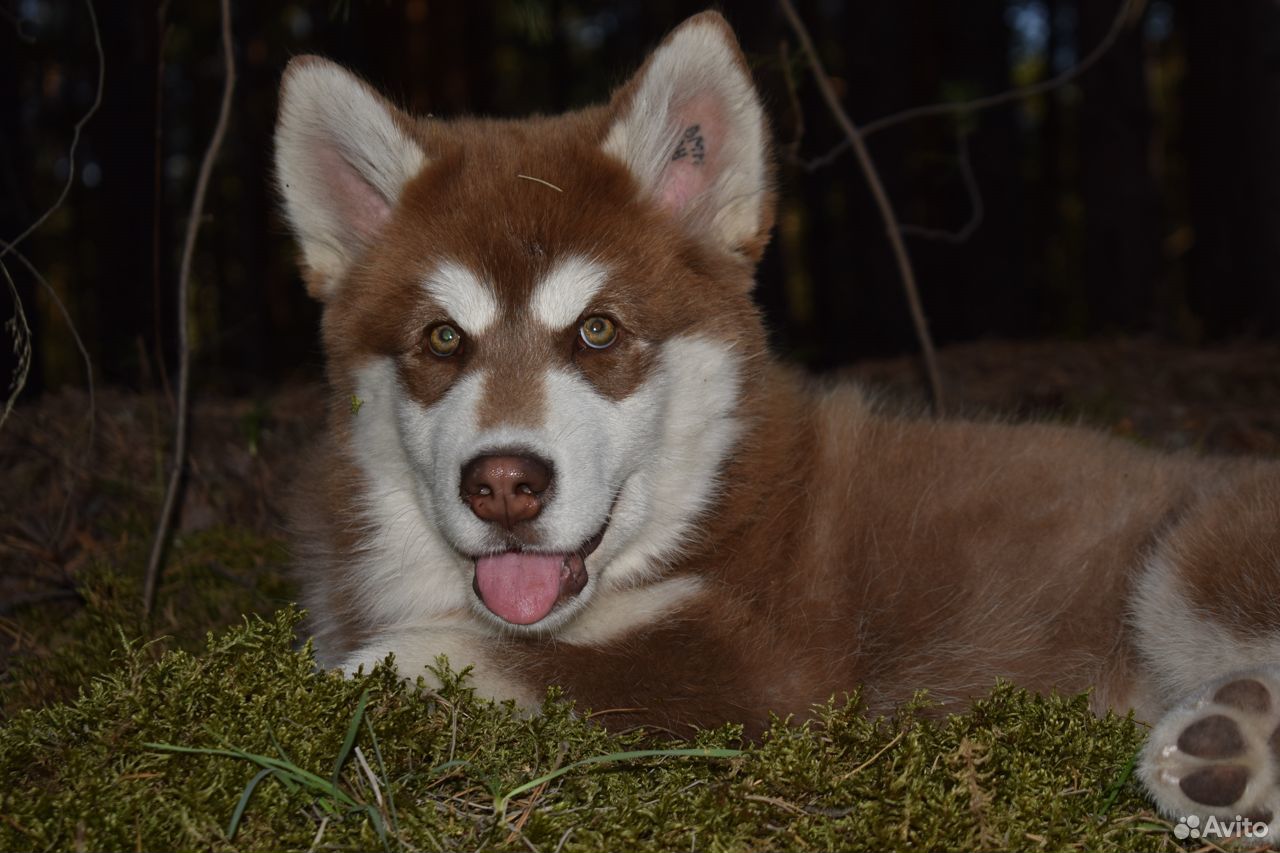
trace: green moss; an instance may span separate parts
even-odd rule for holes
[[[888,719],[867,719],[856,702],[825,708],[803,726],[777,722],[762,741],[735,758],[660,757],[580,767],[512,799],[500,821],[494,800],[549,771],[589,757],[658,745],[639,734],[611,735],[575,713],[552,692],[539,716],[475,699],[465,680],[442,668],[444,688],[437,692],[407,689],[386,666],[354,680],[316,672],[309,649],[295,649],[296,610],[287,609],[208,637],[202,651],[171,650],[156,658],[142,642],[117,643],[111,668],[86,680],[78,699],[16,714],[0,731],[0,849],[375,849],[388,848],[541,850],[1012,849],[1161,850],[1177,847],[1125,771],[1145,732],[1127,718],[1092,716],[1084,698],[1040,697],[1003,685],[964,715],[931,720],[920,700]],[[227,837],[229,818],[259,766],[240,757],[166,752],[147,743],[244,751],[283,760],[328,780],[361,697],[367,690],[368,704],[354,741],[377,781],[377,791],[352,750],[336,778],[343,800],[266,776],[249,798],[234,840]],[[735,727],[701,733],[696,747],[740,748]],[[372,805],[378,821],[347,803]]]
[[[78,599],[59,605],[33,606],[17,613],[9,629],[17,636],[14,645],[20,652],[6,662],[6,679],[0,686],[0,708],[6,718],[19,710],[71,699],[93,678],[113,668],[125,642],[146,637],[145,656],[154,661],[171,649],[201,649],[207,630],[236,624],[244,613],[270,614],[290,601],[294,594],[283,570],[287,557],[283,542],[236,527],[218,527],[174,537],[158,597],[159,605],[151,621],[142,618],[140,568],[146,562],[152,520],[138,518],[115,521],[104,533],[107,542],[73,578]]]

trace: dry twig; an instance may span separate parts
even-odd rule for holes
[[[1113,47],[1123,30],[1137,22],[1143,13],[1147,0],[1124,0],[1108,31],[1091,52],[1070,68],[1048,79],[991,95],[965,101],[943,102],[906,109],[869,122],[860,129],[864,140],[871,135],[914,119],[948,115],[957,117],[1044,94],[1064,86],[1090,69]],[[849,148],[851,143],[845,138],[826,153],[801,164],[806,172],[813,172],[832,163]]]
[[[88,410],[86,416],[88,423],[88,431],[85,452],[86,456],[91,451],[94,443],[96,419],[96,396],[91,357],[65,303],[54,287],[45,278],[34,264],[11,243],[0,240],[0,245],[25,267],[29,274],[47,293],[57,307],[67,326],[84,363],[88,400]],[[4,416],[0,416],[1,427],[21,389],[17,388],[6,405]],[[18,313],[22,314],[22,309],[16,289],[10,280],[11,291]]]
[[[1072,67],[1048,79],[988,96],[961,102],[944,102],[907,109],[868,123],[863,129],[863,135],[867,136],[904,122],[923,117],[942,115],[961,115],[1033,97],[1059,88],[1092,68],[1111,48],[1125,29],[1140,20],[1147,0],[1124,0],[1108,32],[1089,54]]]
[[[149,616],[153,607],[162,558],[185,468],[188,425],[190,370],[190,347],[188,329],[189,280],[196,242],[213,165],[222,144],[228,123],[236,77],[229,0],[221,0],[221,31],[225,68],[223,92],[217,123],[201,163],[187,225],[178,283],[179,370],[174,455],[164,501],[153,542],[145,578],[143,601],[144,614]]]
[[[88,417],[89,427],[86,454],[92,451],[96,416],[96,404],[91,361],[82,339],[62,299],[28,259],[18,251],[18,245],[38,229],[63,204],[74,182],[76,154],[83,129],[99,109],[102,101],[105,76],[105,55],[95,9],[91,0],[85,0],[97,57],[97,80],[94,99],[86,111],[75,124],[68,150],[68,170],[66,179],[58,196],[50,207],[25,229],[11,240],[0,240],[0,260],[10,254],[14,255],[53,299],[69,328],[85,362],[89,405]],[[31,334],[19,294],[6,268],[4,272],[15,306],[15,314],[12,320],[15,349],[26,350],[18,352],[19,369],[0,417],[0,427],[5,422],[25,384],[31,357]],[[22,20],[14,20],[20,39],[27,41],[21,28]],[[23,342],[19,344],[19,333],[26,332]]]
[[[799,151],[805,131],[804,113],[799,100],[798,91],[791,65],[791,59],[788,43],[784,38],[779,44],[780,62],[794,124],[794,130],[792,138],[784,148],[786,158],[792,162],[799,162]]]
[[[985,213],[984,205],[980,189],[975,176],[969,154],[967,132],[959,128],[957,139],[957,156],[962,178],[971,208],[970,219],[956,232],[908,224],[901,225],[901,229],[904,234],[922,238],[941,241],[957,245],[965,243],[975,233],[982,223]]]
[[[17,362],[6,400],[0,414],[0,428],[5,423],[15,403],[25,386],[32,358],[31,331],[18,291],[6,265],[0,260],[0,270],[7,284],[15,306],[15,312],[12,318],[5,322],[4,327],[13,340],[13,349]]]
[[[940,375],[937,367],[935,350],[921,303],[910,258],[905,246],[894,209],[858,129],[842,106],[822,65],[808,31],[789,0],[779,0],[782,9],[796,34],[807,57],[815,80],[830,111],[845,133],[864,173],[882,217],[902,278],[914,326],[919,340],[931,390],[934,415],[940,417],[946,414]]]
[[[67,178],[61,191],[52,205],[23,231],[0,248],[0,259],[10,253],[13,249],[41,226],[62,204],[69,193],[75,177],[75,155],[83,128],[96,112],[101,105],[105,67],[105,59],[95,11],[91,0],[85,0],[90,18],[97,55],[98,71],[98,82],[94,101],[82,117],[75,123],[68,153],[68,167]]]
[[[805,171],[811,173],[833,162],[846,150],[853,148],[868,179],[887,224],[902,275],[917,334],[920,339],[935,403],[935,413],[941,414],[940,382],[910,263],[900,239],[902,233],[954,243],[965,242],[979,226],[984,214],[981,195],[969,161],[965,136],[961,133],[958,154],[966,190],[971,200],[972,214],[968,223],[957,233],[898,224],[863,144],[866,137],[910,120],[941,115],[960,116],[1047,93],[1065,85],[1089,70],[1110,51],[1123,31],[1140,20],[1148,0],[1123,0],[1108,31],[1091,52],[1073,66],[1045,80],[968,101],[945,102],[911,108],[872,121],[857,129],[839,105],[818,60],[808,33],[789,0],[779,0],[783,10],[805,49],[825,100],[845,132],[845,138],[825,154],[803,163],[793,157]]]
[[[162,245],[161,217],[163,206],[163,136],[165,52],[170,30],[167,18],[170,0],[161,0],[156,9],[157,44],[153,97],[154,110],[153,141],[152,250],[153,349],[160,387],[164,393],[171,413],[176,407],[165,362],[162,330],[161,265]]]

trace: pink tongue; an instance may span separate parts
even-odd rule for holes
[[[494,613],[505,620],[515,624],[526,625],[538,622],[552,610],[560,597],[562,570],[566,555],[517,552],[508,552],[477,558],[475,565],[475,577],[477,589],[484,604]]]

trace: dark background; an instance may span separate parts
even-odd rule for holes
[[[953,233],[970,221],[974,206],[965,181],[966,160],[981,197],[982,220],[965,241],[908,236],[927,312],[938,344],[989,338],[1094,338],[1146,334],[1181,344],[1278,335],[1280,320],[1280,4],[1277,0],[1147,0],[1108,55],[1082,78],[1049,94],[965,117],[911,120],[867,140],[903,222]],[[278,78],[290,56],[314,51],[338,59],[415,112],[512,115],[568,109],[606,98],[666,32],[705,2],[570,2],[566,0],[236,2],[232,2],[239,81],[228,135],[211,184],[192,282],[196,388],[243,395],[319,374],[318,309],[305,295],[271,187],[271,139]],[[97,1],[107,71],[102,108],[85,128],[67,201],[21,248],[65,300],[91,354],[98,381],[145,390],[160,387],[174,372],[176,272],[196,171],[216,118],[222,82],[217,2]],[[822,166],[814,163],[841,141],[782,15],[773,3],[727,2],[719,6],[737,29],[772,117],[780,162],[779,226],[761,270],[759,292],[780,350],[816,369],[916,350],[898,274],[863,175],[847,151]],[[797,0],[853,120],[863,124],[918,104],[977,97],[1050,77],[1072,66],[1104,38],[1122,0]],[[87,10],[80,0],[0,0],[0,238],[12,239],[53,202],[66,178],[72,126],[94,99],[96,60]],[[26,395],[84,382],[83,369],[65,325],[29,274],[7,257],[34,332],[34,360]],[[12,314],[8,292],[0,287],[0,320]],[[14,365],[7,340],[0,357],[6,378]]]

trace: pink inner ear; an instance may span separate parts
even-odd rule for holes
[[[390,213],[390,206],[386,199],[358,173],[356,169],[331,145],[319,145],[315,152],[315,164],[317,172],[324,177],[324,184],[327,189],[327,203],[340,222],[362,239],[368,239],[379,229]]]
[[[721,169],[725,124],[718,98],[705,94],[689,99],[675,111],[673,123],[678,129],[658,184],[658,198],[663,207],[677,215],[687,210],[693,201],[712,186]]]

